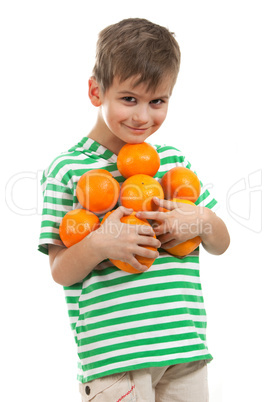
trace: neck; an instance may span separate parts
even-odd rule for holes
[[[115,154],[118,155],[119,152],[122,147],[125,143],[120,139],[115,136],[109,129],[103,119],[101,112],[101,110],[99,110],[97,120],[95,125],[92,129],[87,136],[87,137],[92,139],[105,147]]]

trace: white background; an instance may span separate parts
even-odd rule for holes
[[[87,83],[94,61],[95,44],[98,32],[107,25],[128,17],[143,17],[165,26],[175,32],[182,51],[181,70],[171,103],[167,120],[151,142],[158,143],[170,143],[183,151],[220,203],[219,215],[226,221],[231,235],[231,245],[228,251],[221,257],[209,255],[202,250],[202,278],[208,318],[208,344],[214,359],[209,368],[210,402],[266,401],[266,374],[264,364],[266,360],[266,226],[265,203],[266,161],[264,139],[267,132],[266,114],[267,72],[266,45],[267,30],[265,1],[256,0],[251,1],[225,0],[108,1],[77,0],[15,1],[2,2],[0,14],[1,60],[1,194],[6,193],[6,200],[1,196],[1,341],[0,346],[1,376],[0,399],[6,402],[24,399],[30,402],[57,401],[72,402],[80,400],[76,380],[76,350],[70,329],[62,288],[52,281],[47,257],[37,252],[42,203],[39,181],[42,170],[61,152],[73,145],[86,135],[94,122],[95,112],[87,97]]]

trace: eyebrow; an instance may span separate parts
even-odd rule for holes
[[[122,90],[124,91],[119,91],[118,94],[121,95],[129,95],[135,97],[139,97],[139,95],[133,92],[126,90]],[[153,99],[168,99],[171,97],[167,95],[162,95],[164,96],[157,96],[151,98]]]

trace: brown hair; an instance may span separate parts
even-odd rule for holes
[[[153,23],[145,19],[135,18],[129,18],[107,27],[100,32],[97,44],[95,65],[93,70],[93,74],[104,92],[111,86],[115,75],[122,82],[133,76],[137,77],[135,87],[141,83],[147,82],[147,89],[155,90],[164,77],[171,77],[172,81],[173,87],[176,81],[179,70],[180,62],[180,51],[179,46],[172,33],[168,29]]]

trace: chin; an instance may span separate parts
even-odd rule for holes
[[[130,136],[127,142],[127,143],[134,144],[145,142],[151,135],[151,134],[147,135],[138,135]]]
[[[126,142],[130,144],[135,144],[142,143],[146,140],[145,139],[137,138],[133,139],[130,139],[130,140]]]

